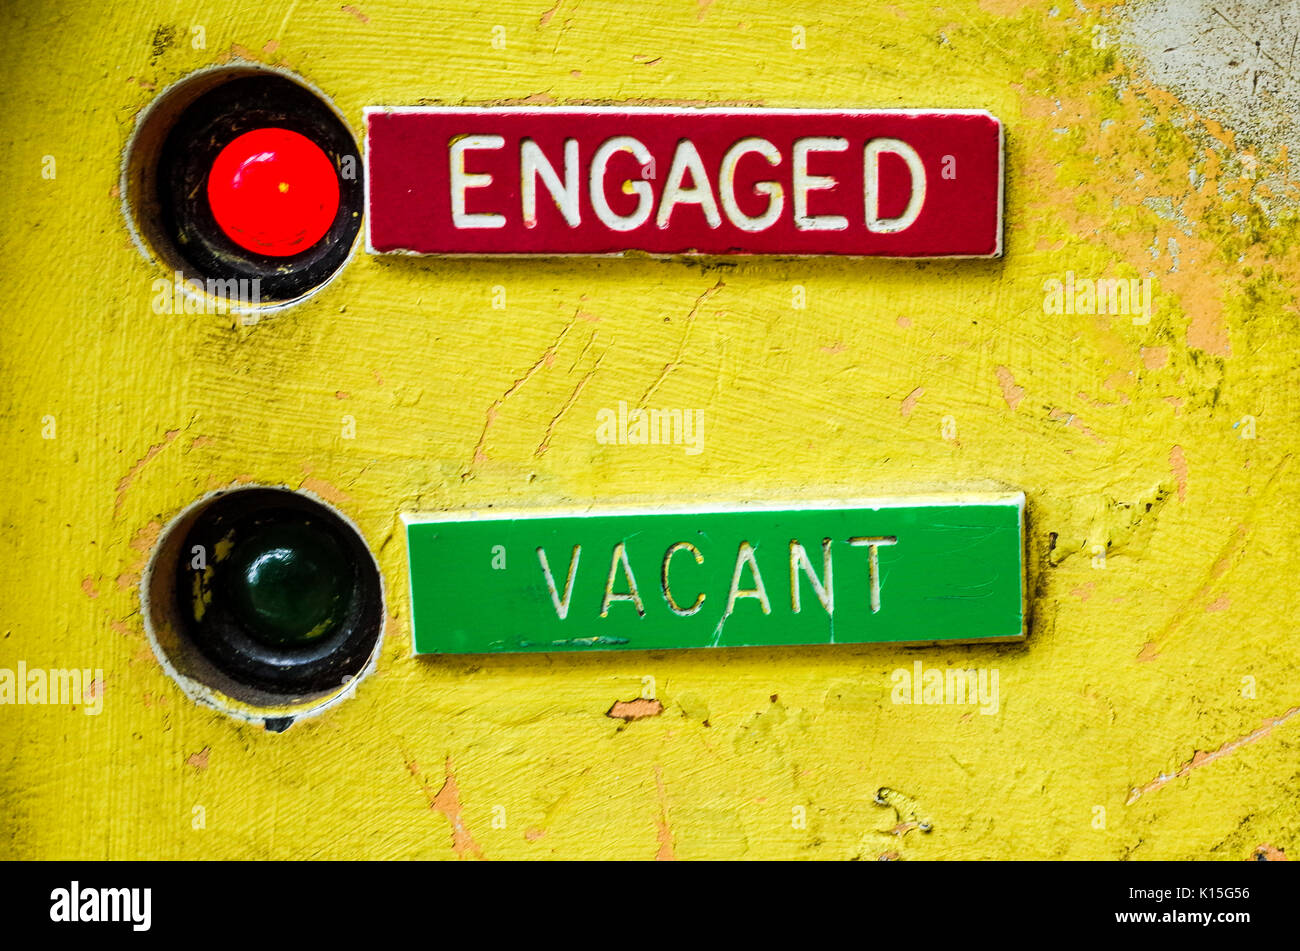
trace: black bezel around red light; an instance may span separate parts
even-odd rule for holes
[[[310,89],[275,73],[242,74],[201,95],[179,115],[160,149],[156,179],[161,230],[198,279],[258,279],[261,301],[287,301],[304,295],[328,280],[348,258],[360,227],[364,198],[360,158],[355,138],[336,113]],[[288,257],[265,256],[242,247],[228,237],[213,217],[207,194],[208,175],[216,158],[229,143],[245,132],[268,127],[284,128],[302,134],[317,144],[334,164],[339,184],[339,209],[327,233],[309,249]]]

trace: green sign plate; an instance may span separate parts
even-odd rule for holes
[[[949,641],[1009,641],[1024,638],[1023,493],[804,505],[740,505],[730,510],[702,509],[591,510],[541,513],[461,512],[406,516],[415,653],[485,653]]]

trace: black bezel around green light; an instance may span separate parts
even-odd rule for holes
[[[184,635],[207,660],[237,682],[288,697],[327,690],[359,674],[371,655],[383,623],[380,578],[366,544],[354,528],[326,506],[307,496],[284,489],[252,488],[217,497],[195,516],[178,551],[181,562],[175,576],[175,598]],[[241,583],[232,574],[249,560],[239,550],[258,547],[260,537],[268,545],[284,546],[288,537],[334,550],[328,559],[322,559],[338,583],[336,605],[327,627],[311,637],[286,636],[284,628],[258,627],[255,617],[237,595]]]

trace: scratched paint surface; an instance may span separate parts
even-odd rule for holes
[[[3,326],[0,666],[102,668],[100,715],[50,705],[0,707],[0,855],[7,857],[403,857],[1245,858],[1293,854],[1300,817],[1300,663],[1295,613],[1299,239],[1290,157],[1268,123],[1237,127],[1215,91],[1250,85],[1160,65],[1140,29],[1143,4],[912,2],[831,11],[825,3],[477,3],[435,6],[362,1],[350,6],[274,2],[204,7],[192,22],[162,3],[18,6],[0,40],[7,78],[0,96],[0,316]],[[117,161],[135,115],[163,87],[200,66],[242,58],[288,66],[327,92],[357,130],[366,104],[604,103],[987,108],[1007,125],[1007,255],[1001,262],[356,260],[318,296],[249,327],[225,315],[156,314],[151,281],[163,275],[132,246],[117,205]],[[905,649],[883,646],[538,657],[412,658],[399,513],[446,508],[876,495],[947,487],[1026,491],[1031,635],[1023,645]],[[161,525],[206,490],[243,481],[302,486],[332,501],[361,525],[383,570],[392,612],[378,667],[349,700],[278,735],[190,704],[151,654],[138,610],[139,576]],[[620,404],[703,410],[703,451],[597,442],[596,416]],[[895,703],[893,673],[917,662],[998,673],[997,712],[970,705]],[[1151,315],[1045,313],[1043,282],[1151,277]],[[1258,4],[1219,5],[1248,35]],[[1253,88],[1271,110],[1290,92],[1287,80]],[[1223,49],[1255,45],[1219,26]]]

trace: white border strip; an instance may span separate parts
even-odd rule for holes
[[[582,506],[563,506],[528,509],[503,509],[447,510],[423,513],[401,513],[400,518],[405,525],[432,523],[514,520],[534,520],[571,517],[625,517],[636,516],[781,512],[919,507],[935,507],[945,505],[1016,505],[1021,515],[1023,536],[1023,516],[1026,498],[1024,492],[973,491],[949,494],[938,493],[855,499],[741,502],[729,506],[704,503],[684,505],[632,505],[601,507],[597,504]]]
[[[378,112],[404,114],[441,113],[455,112],[466,114],[493,115],[503,113],[588,114],[614,113],[681,115],[705,114],[732,115],[792,115],[869,117],[881,115],[930,116],[963,115],[981,115],[1002,123],[986,109],[899,108],[784,108],[721,106],[647,106],[603,104],[571,106],[467,106],[445,105],[393,106],[377,105],[362,107],[365,115]]]

